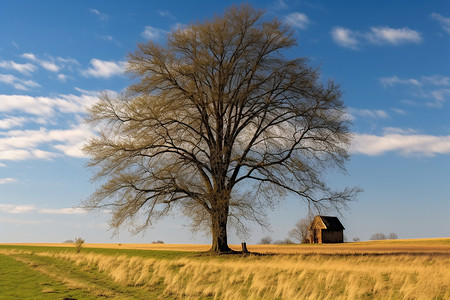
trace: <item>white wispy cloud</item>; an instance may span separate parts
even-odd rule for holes
[[[17,180],[13,178],[0,178],[0,184],[8,184],[17,182]]]
[[[25,122],[26,124],[27,119],[23,117],[9,117],[1,119],[0,120],[0,129],[8,129],[14,127],[20,127],[24,125]]]
[[[57,72],[60,70],[60,66],[56,63],[54,58],[49,56],[50,60],[47,60],[39,59],[35,54],[31,53],[25,53],[21,55],[24,58],[32,61],[37,63],[43,67],[45,69],[52,72]]]
[[[421,81],[425,84],[428,84],[436,86],[450,86],[450,77],[443,76],[439,75],[434,75],[432,76],[425,76],[421,77]]]
[[[381,135],[357,134],[354,136],[352,152],[355,154],[362,154],[372,156],[376,156],[391,152],[395,152],[402,156],[434,156],[440,154],[450,154],[450,136],[437,136],[422,134],[418,134],[413,131],[389,128]]]
[[[282,0],[277,0],[274,6],[276,10],[277,9],[286,9],[290,7]]]
[[[36,207],[33,205],[22,205],[4,204],[0,204],[0,211],[7,213],[13,214],[17,214],[33,212],[36,211]]]
[[[450,34],[450,18],[447,18],[438,13],[433,13],[430,15],[433,19],[437,20],[443,29],[444,30],[448,33]]]
[[[17,161],[33,159],[52,159],[59,156],[84,157],[81,148],[84,144],[85,140],[93,134],[91,128],[84,122],[80,116],[85,113],[86,107],[91,105],[97,101],[98,97],[97,93],[78,89],[81,95],[65,94],[54,97],[36,97],[25,95],[0,95],[0,111],[5,116],[0,122],[0,161]],[[54,115],[69,116],[68,120],[57,124],[60,129],[46,128],[48,120],[52,120]],[[40,128],[21,130],[20,127],[26,122]]]
[[[297,12],[296,12],[289,14],[284,17],[284,22],[293,27],[301,29],[306,29],[310,22],[309,18],[303,13]]]
[[[58,72],[60,70],[59,66],[54,63],[55,62],[45,61],[41,61],[40,63],[43,68],[49,71],[54,72]]]
[[[396,113],[400,115],[404,115],[408,113],[406,112],[402,109],[396,108],[391,109]]]
[[[49,160],[53,158],[59,156],[56,154],[51,152],[35,149],[18,149],[4,150],[0,149],[0,160],[7,161],[12,161],[35,160]]]
[[[123,45],[121,43],[121,42],[112,36],[110,35],[98,35],[97,38],[104,41],[111,42],[119,46]]]
[[[352,49],[357,49],[359,45],[359,42],[357,37],[357,33],[353,32],[352,30],[341,27],[336,27],[332,29],[331,34],[334,41],[340,46]]]
[[[352,117],[353,120],[356,116],[367,118],[378,119],[384,119],[389,117],[389,115],[383,110],[376,110],[362,109],[352,108],[348,108],[348,112]]]
[[[94,135],[91,128],[85,123],[81,123],[73,126],[71,128],[57,132],[53,132],[52,135],[53,141],[59,143],[55,143],[53,147],[66,155],[66,156],[80,158],[86,157],[82,150],[83,147],[88,139]]]
[[[141,35],[145,38],[149,40],[157,40],[163,36],[168,34],[168,31],[150,26],[145,26],[144,30]]]
[[[80,64],[76,59],[72,58],[69,58],[57,57],[53,59],[55,60],[61,65],[65,67],[69,67],[69,68],[74,65],[80,65]]]
[[[39,65],[46,70],[52,72],[56,73],[60,71],[64,68],[68,69],[68,70],[72,71],[72,66],[78,66],[79,62],[76,59],[70,58],[54,57],[49,55],[45,55],[45,59],[39,58],[36,54],[32,53],[22,53],[21,57],[31,61]]]
[[[427,105],[433,107],[439,108],[442,107],[442,103],[446,101],[448,99],[450,99],[450,89],[441,89],[437,90],[432,90],[430,93],[430,94],[435,101],[433,102],[428,102]]]
[[[56,209],[46,208],[40,208],[33,205],[25,205],[5,204],[0,204],[0,211],[5,213],[14,214],[34,213],[47,214],[61,214],[66,215],[81,214],[85,214],[86,210],[79,208],[60,208]]]
[[[90,8],[92,9],[89,9],[90,12],[95,15],[100,19],[98,20],[104,21],[108,20],[108,16],[105,14],[96,9]]]
[[[81,149],[86,139],[93,135],[90,128],[86,124],[83,123],[74,125],[69,128],[65,129],[50,130],[45,128],[41,128],[37,130],[13,130],[0,133],[0,161],[18,161],[32,159],[50,159],[63,155],[74,157],[84,157]]]
[[[419,78],[400,78],[395,75],[390,77],[384,77],[380,78],[380,82],[384,87],[399,85],[408,85],[420,87],[425,85],[438,86],[450,86],[450,77],[439,75],[427,76],[423,76]]]
[[[417,79],[412,78],[406,79],[401,79],[397,76],[393,75],[395,76],[380,78],[380,82],[383,86],[387,87],[388,86],[393,86],[398,84],[405,85],[421,86],[422,85],[420,81]]]
[[[66,94],[62,94],[56,97],[36,97],[25,95],[8,95],[0,94],[0,112],[8,113],[15,112],[48,117],[53,116],[58,111],[62,113],[85,113],[85,107],[93,104],[98,98],[94,95],[90,95],[84,94],[80,95]]]
[[[112,36],[108,35],[104,35],[102,36],[98,36],[102,39],[108,41],[113,41],[114,39]]]
[[[428,76],[424,76],[417,78],[401,78],[395,75],[390,77],[383,77],[379,79],[380,83],[385,87],[403,86],[408,88],[405,91],[415,98],[422,99],[426,99],[425,104],[430,107],[440,108],[447,99],[450,99],[450,77],[438,75]]]
[[[98,99],[98,98],[100,95],[99,91],[93,90],[88,90],[82,89],[78,87],[73,88],[80,93],[83,97],[85,96],[89,96],[91,100],[94,99]],[[118,93],[110,90],[107,90],[108,94],[111,94],[115,96],[118,96]],[[73,95],[71,94],[70,94],[71,96]]]
[[[32,80],[29,80],[21,79],[13,75],[9,74],[0,74],[0,83],[4,83],[12,86],[16,89],[18,90],[27,91],[31,88],[40,87],[40,85],[36,82]]]
[[[398,29],[391,28],[387,27],[372,27],[370,32],[365,34],[369,41],[374,44],[384,45],[386,44],[397,45],[409,43],[413,43],[417,44],[422,42],[422,38],[420,33],[414,30],[412,30],[406,27]]]
[[[55,101],[51,98],[43,97],[34,97],[26,95],[6,95],[2,94],[0,97],[0,112],[20,112],[28,114],[48,116],[52,116],[55,111],[52,104]]]
[[[67,75],[63,74],[58,74],[57,77],[57,79],[61,81],[61,82],[65,82],[67,79]]]
[[[164,17],[168,17],[174,20],[176,19],[175,16],[174,16],[169,12],[171,11],[165,10],[159,10],[157,11],[160,16]]]
[[[419,32],[406,27],[402,28],[378,27],[371,27],[369,31],[363,32],[357,31],[342,27],[334,27],[330,32],[333,40],[342,47],[349,48],[355,50],[365,45],[369,44],[382,46],[387,45],[398,46],[398,45],[411,43],[418,44],[422,42],[422,37]]]
[[[47,209],[38,209],[38,212],[44,214],[62,214],[66,215],[79,214],[85,214],[87,211],[85,209],[79,208],[65,208],[55,209],[51,209],[45,208]]]
[[[28,75],[33,72],[37,69],[36,66],[30,63],[21,64],[13,61],[0,61],[0,68],[8,69],[10,70],[14,70],[20,72],[20,73]]]
[[[25,53],[21,55],[22,57],[33,61],[37,61],[37,60],[36,56],[32,53]]]
[[[83,71],[82,70],[82,74],[87,77],[108,78],[117,75],[123,74],[125,69],[124,62],[110,61],[106,61],[94,58],[90,60],[91,67]]]

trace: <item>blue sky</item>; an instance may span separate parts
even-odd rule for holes
[[[167,218],[142,234],[133,237],[124,227],[116,237],[107,229],[108,214],[87,212],[75,207],[93,192],[96,187],[90,183],[91,172],[85,166],[87,162],[79,148],[93,132],[83,121],[85,107],[95,102],[99,91],[108,90],[119,92],[132,82],[123,72],[127,54],[136,49],[136,44],[150,40],[163,44],[167,33],[174,29],[220,14],[234,1],[7,1],[0,2],[0,242],[61,242],[81,235],[88,242],[147,242],[162,240],[168,243],[209,243],[209,238],[202,234],[192,235],[184,225],[189,221],[175,215]],[[272,0],[248,2],[267,11],[265,18],[275,18],[292,26],[298,45],[286,54],[293,57],[309,57],[311,65],[320,67],[323,80],[332,79],[341,85],[344,100],[353,123],[354,136],[351,161],[347,165],[348,174],[330,173],[327,178],[333,187],[358,186],[365,190],[341,217],[349,241],[355,237],[366,240],[374,233],[396,232],[400,238],[450,237],[450,5],[447,1],[305,1]],[[270,233],[254,227],[247,241],[253,244],[268,234],[274,239],[284,239],[297,220],[305,216],[307,207],[301,199],[289,198],[268,214],[272,227]],[[243,239],[232,234],[230,243],[238,243]]]

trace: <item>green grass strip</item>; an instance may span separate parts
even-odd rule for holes
[[[65,286],[62,282],[55,280],[51,277],[38,271],[34,270],[28,265],[14,259],[14,258],[0,254],[0,299],[62,299],[66,298],[79,299],[98,299],[86,291],[80,290],[72,290]]]

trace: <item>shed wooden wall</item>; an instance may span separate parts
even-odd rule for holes
[[[343,231],[341,230],[335,231],[337,230],[330,230],[322,229],[322,243],[343,243]]]
[[[309,242],[312,243],[322,243],[322,229],[313,229],[309,230]]]

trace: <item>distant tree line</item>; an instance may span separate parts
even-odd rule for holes
[[[152,241],[152,244],[164,244],[164,241],[159,240],[157,241]]]
[[[281,240],[281,239],[273,241],[272,237],[268,236],[265,237],[264,237],[260,240],[259,244],[273,244],[277,245],[284,244],[294,244],[294,241],[293,241],[288,238],[283,239],[285,240]]]
[[[371,235],[370,240],[379,240],[394,239],[398,239],[398,235],[395,233],[390,233],[387,235],[386,235],[383,233],[376,233]]]

